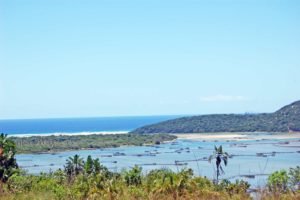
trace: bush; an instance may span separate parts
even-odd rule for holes
[[[213,189],[214,186],[212,182],[208,179],[204,177],[197,177],[193,179],[193,181],[196,185],[196,187],[202,190],[205,189]]]
[[[250,184],[247,182],[243,180],[237,180],[233,183],[226,179],[225,179],[220,182],[220,183],[215,186],[217,191],[225,191],[229,193],[231,195],[238,194],[242,194],[246,193],[249,188],[250,188]]]
[[[134,185],[136,186],[141,184],[142,180],[142,168],[141,168],[137,166],[136,166],[130,170],[126,172],[125,171],[125,176],[124,178],[128,186],[129,185]]]
[[[269,190],[273,192],[277,192],[282,193],[287,191],[288,189],[288,182],[289,178],[286,170],[282,170],[272,173],[268,178],[268,184]]]
[[[37,181],[37,178],[33,176],[21,176],[17,174],[15,174],[11,176],[7,183],[8,188],[10,192],[14,193],[18,193],[27,192],[31,191],[31,190],[33,186]]]
[[[295,191],[293,190],[299,190],[300,188],[300,167],[298,166],[295,168],[290,168],[289,173],[289,185],[291,189],[291,190]]]

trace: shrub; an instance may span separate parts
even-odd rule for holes
[[[295,168],[290,168],[289,173],[289,185],[291,189],[291,190],[295,191],[293,190],[299,190],[300,188],[300,167],[298,166]]]
[[[11,176],[7,183],[8,189],[13,193],[17,193],[28,192],[32,189],[33,185],[37,182],[37,178],[36,178],[33,176],[21,176],[17,174],[15,174]]]
[[[142,181],[142,168],[138,167],[139,166],[134,166],[132,169],[126,172],[125,171],[125,175],[124,178],[128,186],[129,185],[140,185]]]
[[[268,186],[270,191],[275,192],[280,192],[278,193],[286,192],[288,188],[288,182],[289,178],[286,170],[282,170],[272,173],[268,178]]]
[[[225,191],[231,195],[236,194],[243,194],[247,192],[247,188],[248,189],[250,188],[250,184],[247,182],[243,180],[237,180],[233,183],[226,179],[225,179],[220,182],[220,183],[215,185],[217,191]]]

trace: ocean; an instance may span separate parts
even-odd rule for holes
[[[30,135],[32,134],[37,135],[50,134],[77,133],[110,132],[127,132],[135,129],[142,126],[176,118],[181,116],[137,116],[135,117],[105,117],[83,118],[68,118],[46,119],[31,119],[9,120],[0,120],[0,132],[10,135]]]
[[[153,169],[164,168],[168,168],[177,171],[183,168],[191,168],[196,175],[206,176],[213,179],[215,175],[213,168],[215,164],[207,162],[207,157],[212,154],[214,145],[222,145],[224,149],[233,157],[229,159],[229,164],[225,169],[225,174],[221,177],[233,180],[239,178],[249,181],[254,186],[261,186],[265,185],[269,174],[280,169],[287,169],[300,165],[299,159],[295,159],[299,154],[299,146],[300,142],[299,138],[289,139],[268,139],[230,140],[210,140],[212,141],[198,140],[178,139],[175,141],[153,146],[124,146],[115,148],[69,151],[52,153],[32,154],[17,154],[16,157],[19,166],[31,174],[37,174],[56,170],[63,167],[68,157],[78,154],[85,159],[89,154],[94,158],[99,158],[102,164],[106,166],[112,171],[120,172],[124,168],[130,168],[136,165],[141,166],[144,172],[148,172]],[[180,117],[181,116],[144,116],[142,117],[109,117],[87,118],[44,119],[10,120],[0,120],[0,131],[11,136],[50,135],[67,133],[74,134],[105,132],[127,132],[139,127],[146,125]],[[247,178],[247,175],[255,175],[255,178]],[[116,153],[118,152],[123,152],[123,157]],[[183,165],[181,166],[174,165],[179,162]],[[260,156],[261,152],[267,156]]]

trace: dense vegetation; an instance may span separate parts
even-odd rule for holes
[[[277,111],[273,113],[253,114],[220,114],[186,117],[170,120],[155,124],[142,127],[131,132],[134,133],[183,133],[224,132],[300,132],[300,100],[289,105],[284,107]]]
[[[167,134],[155,134],[151,135],[147,134],[112,134],[108,135],[94,135],[60,136],[44,136],[22,137],[11,137],[10,139],[16,143],[17,149],[17,153],[29,153],[52,152],[70,150],[88,149],[103,148],[113,147],[117,147],[125,145],[131,145],[138,146],[148,144],[160,144],[161,142],[170,141],[176,139],[176,136]]]
[[[67,159],[64,169],[60,169],[54,172],[47,173],[43,173],[39,175],[30,175],[19,169],[15,162],[8,162],[5,169],[11,172],[7,174],[4,173],[0,174],[0,198],[3,199],[101,199],[114,199],[127,200],[134,199],[138,200],[147,199],[151,200],[164,199],[168,200],[175,199],[217,199],[251,199],[250,194],[246,191],[251,187],[247,182],[238,180],[232,183],[227,180],[218,181],[213,182],[204,177],[195,177],[191,169],[184,169],[176,173],[167,169],[159,169],[153,170],[146,174],[142,174],[142,168],[136,166],[129,170],[124,170],[120,173],[111,172],[104,166],[100,163],[99,159],[94,159],[89,155],[85,161],[77,155]],[[300,175],[300,167],[289,169],[289,172],[283,170],[272,174],[268,180],[268,187],[262,190],[256,192],[260,199],[300,199],[299,189]],[[2,134],[0,138],[0,160],[6,162],[10,160],[14,160],[15,144],[8,138]],[[218,167],[218,158],[227,163],[226,153],[219,147],[215,147],[215,153],[210,157],[216,159],[216,164]]]
[[[8,179],[11,176],[17,171],[18,167],[15,157],[14,157],[16,152],[15,149],[16,147],[14,142],[6,137],[6,135],[2,134],[0,136],[0,182],[4,182],[5,183]]]

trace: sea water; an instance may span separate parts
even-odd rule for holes
[[[134,129],[142,126],[151,124],[159,122],[166,120],[173,119],[180,116],[139,116],[135,117],[106,117],[84,118],[70,118],[48,119],[32,119],[10,120],[0,120],[0,133],[4,133],[10,135],[17,135],[21,136],[32,135],[47,135],[51,134],[56,135],[64,133],[73,133],[75,134],[99,132],[123,132],[130,131]]]

